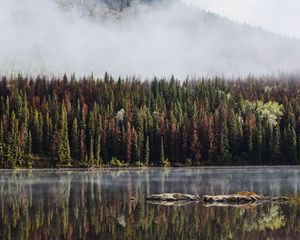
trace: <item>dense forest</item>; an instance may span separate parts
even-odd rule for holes
[[[96,79],[92,76],[79,78],[64,76],[60,79],[39,76],[35,78],[20,76],[2,77],[0,84],[0,163],[2,168],[33,167],[97,167],[109,164],[113,166],[141,166],[226,165],[298,164],[300,160],[300,81],[294,77],[274,77],[238,79],[230,81],[221,78],[192,80],[162,79],[155,78],[143,81],[134,78],[122,79],[115,79],[106,73],[103,79]]]

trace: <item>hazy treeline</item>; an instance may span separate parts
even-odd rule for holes
[[[227,81],[223,79],[207,79],[179,81],[173,78],[168,80],[155,78],[150,81],[141,81],[133,79],[114,79],[106,73],[103,79],[94,79],[93,76],[77,79],[73,76],[68,79],[65,75],[62,79],[39,77],[35,79],[20,76],[8,78],[2,77],[0,84],[0,154],[1,166],[6,168],[31,166],[42,159],[50,166],[70,165],[75,166],[99,166],[103,164],[160,165],[225,165],[248,164],[296,164],[300,162],[300,81],[274,78]]]

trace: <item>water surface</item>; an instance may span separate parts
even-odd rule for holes
[[[244,190],[257,192],[259,194],[278,196],[283,195],[295,198],[300,197],[300,167],[292,167],[258,167],[236,168],[182,168],[162,169],[158,168],[148,169],[97,170],[93,171],[83,170],[24,170],[18,171],[4,170],[0,171],[0,239],[174,239],[300,239],[300,205],[295,201],[284,204],[266,204],[248,207],[205,207],[202,202],[181,206],[163,206],[147,203],[144,199],[149,193],[178,192],[194,194],[226,194]]]

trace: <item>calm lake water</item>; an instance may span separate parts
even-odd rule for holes
[[[99,239],[238,239],[300,239],[300,202],[295,201],[283,204],[266,204],[244,208],[240,207],[206,207],[200,202],[182,206],[164,206],[151,204],[144,200],[149,193],[178,192],[194,194],[225,194],[245,190],[254,191],[260,194],[276,196],[284,195],[295,198],[300,197],[300,167],[271,167],[264,168],[258,167],[236,168],[198,168],[148,169],[143,170],[133,169],[88,171],[84,170],[44,170],[0,171],[0,239]]]

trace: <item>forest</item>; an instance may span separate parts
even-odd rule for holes
[[[78,167],[127,166],[200,166],[223,165],[297,165],[300,161],[300,79],[294,76],[268,76],[256,78],[250,76],[244,79],[205,78],[178,80],[173,76],[168,79],[154,77],[150,80],[141,80],[137,78],[114,78],[107,73],[100,79],[90,76],[77,78],[75,75],[49,78],[44,76],[31,77],[19,75],[13,76],[1,76],[0,85],[0,168]]]

